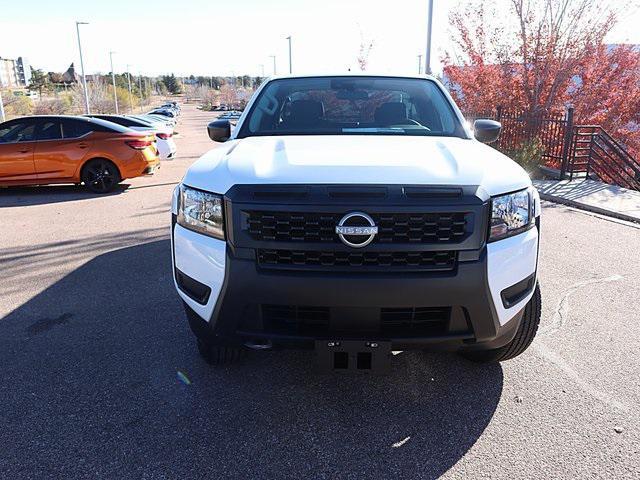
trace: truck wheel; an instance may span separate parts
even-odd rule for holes
[[[222,342],[216,339],[211,333],[203,320],[198,315],[186,302],[183,302],[183,306],[190,325],[193,332],[196,336],[197,348],[202,358],[210,365],[222,365],[235,363],[240,360],[245,352],[240,346]]]
[[[541,315],[541,292],[537,283],[533,295],[526,305],[522,320],[514,338],[508,344],[496,349],[480,351],[461,352],[462,356],[472,361],[481,363],[490,362],[498,362],[511,359],[521,354],[529,347],[536,335]]]
[[[210,365],[227,365],[237,363],[241,358],[243,351],[237,347],[225,345],[217,345],[202,339],[197,339],[197,344],[198,350],[202,358]]]

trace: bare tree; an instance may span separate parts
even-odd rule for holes
[[[360,36],[361,40],[357,57],[357,62],[359,67],[361,71],[366,71],[368,66],[369,58],[370,53],[374,46],[374,41],[371,39],[367,39],[366,40],[361,28],[360,31]]]

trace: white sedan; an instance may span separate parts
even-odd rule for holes
[[[169,129],[173,130],[176,124],[176,120],[158,115],[139,114],[141,115],[130,115],[129,118],[134,118],[150,123],[154,125],[159,125]]]
[[[173,138],[173,129],[157,123],[153,123],[135,117],[115,115],[90,115],[94,118],[97,118],[108,121],[139,131],[153,131],[156,137],[159,156],[161,160],[171,160],[176,156],[177,148]]]

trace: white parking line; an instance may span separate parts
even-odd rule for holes
[[[586,393],[597,399],[603,403],[622,412],[629,413],[632,409],[632,407],[621,401],[614,398],[610,395],[599,390],[586,380],[581,377],[579,373],[574,370],[561,356],[550,349],[542,341],[536,340],[533,345],[534,349],[545,359],[551,362],[562,371],[582,389]]]

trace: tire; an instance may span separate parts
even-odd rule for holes
[[[102,159],[92,159],[85,164],[82,170],[81,179],[87,189],[95,193],[103,194],[111,192],[121,180],[120,172],[114,164],[108,160]]]
[[[197,339],[197,348],[202,358],[210,365],[228,365],[237,363],[242,358],[243,350],[240,348],[233,346],[215,344],[202,339]]]
[[[495,349],[480,351],[461,352],[461,355],[472,361],[481,363],[506,361],[518,356],[528,348],[534,339],[538,329],[541,313],[541,296],[539,284],[536,284],[533,296],[527,304],[520,324],[514,338],[507,344],[502,347]]]

